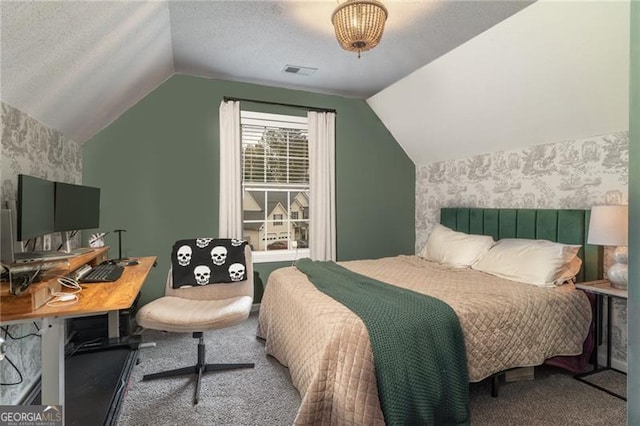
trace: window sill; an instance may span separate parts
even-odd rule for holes
[[[261,251],[256,251],[252,252],[253,263],[259,263],[280,262],[291,261],[310,256],[310,250],[307,248],[303,249],[293,250],[283,250]]]

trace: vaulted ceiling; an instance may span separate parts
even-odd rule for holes
[[[384,0],[389,16],[381,45],[360,57],[341,49],[336,42],[330,18],[337,1],[160,1],[150,2],[128,1],[42,1],[28,2],[3,0],[0,6],[1,20],[1,74],[0,99],[80,143],[86,141],[175,73],[255,83],[367,99],[529,5],[531,1],[428,1]],[[304,66],[318,69],[312,75],[306,76],[282,72],[286,65]]]

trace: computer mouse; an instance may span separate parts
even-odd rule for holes
[[[140,262],[136,260],[132,260],[127,263],[127,266],[132,266],[140,264],[138,263]]]
[[[58,297],[58,300],[62,302],[71,301],[75,299],[76,297],[76,296],[72,294],[67,294],[69,295],[63,295]]]

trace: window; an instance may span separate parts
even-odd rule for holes
[[[308,249],[309,213],[309,158],[307,124],[307,117],[302,117],[241,111],[243,218],[243,235],[252,247],[256,260],[268,261],[292,259]]]

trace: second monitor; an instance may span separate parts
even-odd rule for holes
[[[94,229],[99,227],[100,209],[100,188],[79,185],[60,182],[55,182],[55,199],[54,228],[56,232],[73,231],[84,229]]]

